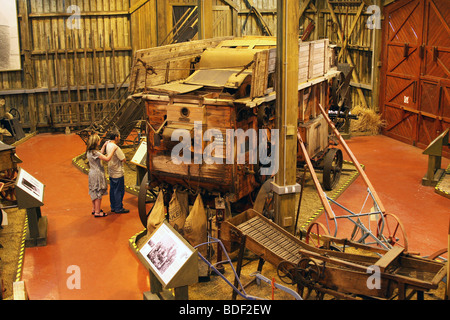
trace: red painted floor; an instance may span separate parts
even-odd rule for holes
[[[111,299],[128,300],[141,300],[143,292],[148,290],[148,274],[129,248],[128,239],[143,229],[138,217],[136,196],[126,194],[124,202],[131,212],[125,215],[112,215],[102,219],[94,219],[91,215],[91,203],[88,193],[88,177],[72,165],[72,159],[84,152],[84,143],[77,135],[63,135],[41,134],[17,147],[17,154],[23,161],[22,167],[46,185],[42,214],[48,217],[48,245],[44,247],[26,249],[22,279],[26,282],[30,298],[34,300],[107,300]],[[374,137],[355,137],[347,142],[360,162],[366,166],[366,171],[388,212],[395,213],[402,221],[406,229],[409,240],[410,250],[428,255],[439,249],[446,247],[450,213],[450,200],[436,194],[433,188],[421,186],[421,180],[427,169],[427,158],[423,155],[421,150],[383,136]],[[364,197],[365,188],[359,178],[339,200],[350,205]],[[72,274],[67,272],[71,266],[79,267],[81,289],[68,289]],[[104,211],[108,210],[109,200],[106,196],[103,202]],[[448,167],[449,159],[443,159],[443,167]]]
[[[142,293],[148,290],[147,273],[137,260],[128,246],[128,239],[138,232],[142,231],[143,227],[139,220],[137,210],[137,197],[125,194],[124,205],[132,211],[126,215],[111,215],[105,218],[96,218],[91,217],[92,206],[88,193],[88,177],[72,165],[72,159],[84,152],[85,144],[77,135],[54,135],[45,134],[36,136],[17,148],[17,154],[23,161],[22,167],[46,185],[44,196],[45,205],[42,209],[42,214],[48,217],[48,244],[45,248],[26,248],[23,275],[31,299],[82,300],[98,299],[102,300],[115,299],[125,300],[132,299],[142,299]],[[72,273],[67,273],[69,266],[78,266],[80,271],[81,290],[68,290],[67,282]],[[109,212],[109,197],[103,199],[103,210]]]

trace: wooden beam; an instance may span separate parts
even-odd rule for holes
[[[381,271],[381,272],[385,272],[386,268],[394,262],[405,250],[405,248],[399,247],[394,247],[394,248],[390,250],[374,264],[379,267]]]
[[[22,41],[21,45],[25,53],[24,57],[23,68],[24,76],[25,88],[30,89],[35,87],[35,71],[34,71],[32,58],[30,53],[32,49],[32,29],[31,24],[29,18],[29,1],[22,0],[18,3],[22,16],[21,31]],[[30,94],[27,98],[30,123],[31,131],[36,132],[37,118],[36,98],[34,94]]]
[[[278,156],[279,168],[277,175],[276,173],[274,183],[280,187],[296,185],[297,151],[297,123],[298,103],[299,37],[299,5],[298,0],[278,0],[277,13],[278,20],[277,53],[277,95],[276,108],[277,110],[276,127],[279,131],[279,158]],[[295,208],[295,194],[277,194],[275,191],[275,222],[290,232],[294,232]]]
[[[347,49],[347,44],[348,46],[349,39],[351,36],[365,7],[365,5],[366,4],[362,3],[359,8],[350,28],[349,32],[342,46],[338,57],[338,61],[341,59],[344,53]]]
[[[309,170],[314,184],[320,200],[322,204],[327,215],[327,218],[331,221],[333,218],[333,211],[329,202],[325,195],[325,194],[321,185],[318,178],[305,145],[302,139],[300,131],[298,131],[297,136],[302,152],[306,160],[307,166]]]
[[[450,283],[449,279],[450,271],[450,263],[448,260],[447,262],[447,282],[445,294],[445,299],[448,300],[449,300],[450,292]],[[448,238],[448,242],[447,247],[448,251],[446,252],[450,252],[450,219],[449,221],[449,225]]]
[[[310,0],[304,0],[301,5],[300,7],[299,14],[299,19],[301,18],[308,7],[310,3]]]
[[[234,9],[235,11],[239,11],[239,7],[235,1],[231,0],[221,0],[224,2]]]
[[[199,19],[198,26],[199,26],[198,35],[199,40],[208,39],[213,38],[213,11],[212,0],[198,0],[198,10],[199,14],[198,15]]]
[[[151,0],[140,0],[131,6],[128,12],[130,14],[132,14],[150,1]]]
[[[82,17],[91,17],[112,16],[128,16],[130,13],[127,11],[96,11],[94,12],[81,12],[78,14]],[[28,17],[30,19],[60,18],[69,17],[73,15],[73,13],[69,13],[63,12],[61,13],[30,13]]]

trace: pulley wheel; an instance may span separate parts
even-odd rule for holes
[[[288,261],[283,261],[281,262],[280,262],[277,268],[277,274],[281,281],[282,281],[286,284],[290,285],[295,284],[296,280],[295,278],[296,278],[294,273],[296,269],[296,266],[292,263]]]

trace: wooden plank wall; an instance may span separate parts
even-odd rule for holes
[[[339,4],[340,1],[329,1],[339,22],[340,26],[345,38],[349,40],[345,54],[351,56],[353,62],[355,67],[355,71],[359,79],[359,84],[354,79],[351,81],[352,89],[352,98],[354,106],[358,105],[365,106],[378,110],[378,98],[374,96],[372,82],[372,71],[376,75],[379,68],[377,65],[378,59],[376,52],[374,70],[372,70],[372,57],[374,53],[374,34],[376,38],[376,33],[365,26],[370,15],[366,13],[367,4],[357,20],[358,12],[363,1],[357,0],[351,0],[349,1],[343,1]],[[334,21],[328,7],[324,2],[323,6],[318,8],[319,14],[318,24],[319,36],[329,38],[331,44],[336,44],[341,50],[343,46],[338,36],[338,27]],[[344,55],[339,62],[348,62]],[[353,24],[355,24],[353,32],[349,32]],[[358,88],[361,90],[359,93]],[[362,96],[364,96],[364,102]]]
[[[130,0],[131,27],[132,45],[134,51],[154,47],[158,45],[158,30],[156,22],[157,20],[157,0]]]
[[[249,10],[244,1],[240,0],[234,0],[238,5],[239,10],[238,13],[238,36],[251,35],[263,35],[262,30],[257,21],[254,14],[250,15],[248,19]],[[276,36],[277,32],[277,0],[254,0],[250,1],[260,12],[263,19],[267,25],[273,35]]]
[[[77,128],[88,125],[93,121],[104,117],[103,102],[110,100],[116,88],[125,80],[131,69],[132,46],[129,13],[129,0],[98,0],[94,1],[82,0],[59,1],[53,0],[19,0],[18,15],[21,38],[22,71],[0,73],[0,99],[7,101],[0,113],[6,112],[13,107],[20,111],[23,127],[32,131],[39,129],[65,127]],[[80,28],[71,27],[67,24],[79,9],[80,17]],[[77,6],[77,11],[68,10],[72,6]]]

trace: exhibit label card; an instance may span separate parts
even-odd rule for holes
[[[173,233],[167,225],[163,223],[154,233],[148,241],[142,247],[139,252],[144,257],[158,277],[167,285],[183,266],[192,255],[195,252],[190,248],[178,237]]]
[[[43,202],[44,186],[44,184],[43,184],[27,172],[21,168],[19,174],[16,185],[31,196],[38,200],[38,201]]]
[[[144,167],[146,167],[147,153],[147,143],[146,141],[142,141],[140,145],[134,156],[131,161],[131,163]]]

